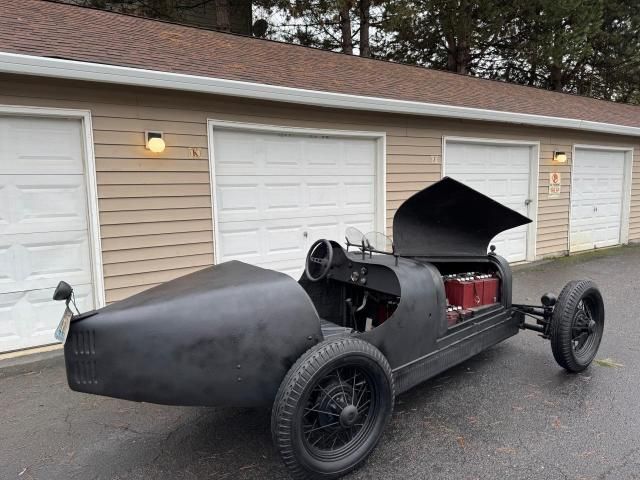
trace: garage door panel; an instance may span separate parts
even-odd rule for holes
[[[368,140],[360,140],[354,141],[352,140],[345,143],[345,159],[342,166],[346,168],[353,166],[360,169],[359,173],[366,174],[375,170],[376,154],[376,147],[375,142]]]
[[[514,145],[500,145],[458,142],[447,142],[446,155],[445,174],[454,178],[510,208],[528,217],[528,208],[525,202],[529,197],[531,147]],[[522,226],[504,232],[492,239],[490,243],[495,245],[498,253],[511,261],[521,261],[526,259],[528,227]]]
[[[266,182],[262,185],[258,185],[258,190],[262,187],[263,191],[256,192],[263,202],[266,210],[277,214],[285,212],[294,212],[299,210],[301,204],[304,202],[300,184],[294,183],[289,183],[285,181],[281,182]]]
[[[375,194],[374,177],[357,178],[334,176],[306,176],[292,175],[280,177],[263,176],[226,176],[216,177],[216,195],[219,222],[285,218],[298,218],[302,216],[314,216],[339,215],[346,207],[349,213],[373,213]]]
[[[349,207],[350,211],[356,208],[362,208],[368,213],[373,213],[372,207],[375,203],[375,177],[370,177],[368,178],[361,178],[357,181],[346,181],[343,183],[342,196],[344,199],[344,205]]]
[[[250,222],[240,224],[232,223],[219,224],[218,228],[218,232],[219,245],[217,246],[219,258],[223,261],[235,259],[238,260],[258,258],[260,254],[260,229],[258,225],[253,226]]]
[[[256,214],[259,208],[260,202],[260,198],[257,183],[235,184],[230,182],[222,185],[220,181],[216,191],[217,208],[220,215],[234,215],[243,216],[251,213]]]
[[[329,216],[317,219],[310,218],[292,219],[278,219],[220,223],[218,227],[218,261],[240,260],[267,268],[275,264],[277,270],[292,269],[296,272],[295,277],[301,272],[308,247],[311,243],[321,238],[334,239],[340,241],[344,238],[344,233],[347,227],[354,226],[365,233],[374,230],[374,219],[372,214],[363,216],[359,215]]]
[[[94,307],[83,158],[82,154],[81,125],[79,121],[63,119],[27,117],[0,117],[0,352],[53,343],[53,332],[65,306],[50,299],[57,282],[63,279],[72,284],[81,309],[88,310]]]
[[[30,232],[36,232],[62,231],[71,229],[78,230],[87,228],[86,213],[86,197],[83,177],[78,175],[61,176],[47,175],[0,175],[0,183],[3,187],[0,193],[3,203],[0,207],[0,234],[8,234]]]
[[[268,171],[273,169],[275,170],[284,167],[295,167],[300,164],[304,156],[303,144],[301,140],[296,138],[273,136],[275,137],[266,137],[262,142],[265,153],[264,159],[265,163],[264,168]]]
[[[235,260],[240,260],[248,262],[271,261],[280,261],[298,258],[301,254],[305,252],[304,219],[298,219],[293,221],[289,219],[277,219],[273,220],[258,220],[238,222],[227,222],[219,224],[219,245],[218,254],[220,261]]]
[[[81,133],[77,121],[31,117],[5,117],[0,119],[0,128],[2,141],[0,147],[0,156],[3,160],[0,164],[0,174],[22,174],[47,173],[60,175],[83,174]]]
[[[2,235],[0,242],[0,293],[15,291],[55,287],[60,279],[64,279],[73,285],[91,282],[91,272],[88,240],[85,231],[77,232],[61,232],[45,236],[36,234]]]
[[[347,226],[355,225],[365,231],[373,231],[375,223],[375,179],[376,141],[369,139],[255,131],[234,131],[223,129],[213,129],[217,243],[216,248],[218,261],[239,260],[284,272],[296,278],[301,275],[307,251],[312,242],[320,238],[342,239]]]
[[[570,250],[577,251],[616,245],[620,243],[620,236],[624,191],[624,172],[625,156],[624,152],[616,151],[581,149],[576,149],[572,175],[573,181],[571,196],[571,217]]]
[[[0,291],[2,291],[2,285],[7,285],[15,281],[18,276],[18,266],[15,260],[15,254],[10,243],[5,243],[6,239],[2,237],[0,248]]]
[[[304,146],[304,157],[308,161],[306,162],[309,167],[329,168],[333,167],[334,168],[338,167],[340,163],[340,158],[344,155],[344,151],[335,142],[323,141],[319,139],[309,139]]]
[[[237,132],[221,130],[214,133],[214,155],[216,176],[235,175],[243,175],[250,171],[254,176],[273,175],[290,175],[294,167],[296,174],[303,176],[331,175],[337,172],[341,175],[371,175],[375,164],[376,143],[369,139],[357,139],[351,138],[341,139],[329,137],[295,135],[251,132]]]
[[[320,181],[306,181],[306,191],[309,211],[313,212],[312,215],[322,215],[328,209],[335,209],[339,208],[340,202],[340,196],[346,192],[341,191],[339,182],[332,181],[324,182]]]
[[[55,302],[51,299],[52,289],[41,290],[7,293],[0,293],[0,351],[8,351],[54,343],[54,331],[64,311],[64,303]],[[92,310],[94,303],[91,284],[75,284],[74,289],[76,303],[81,311]]]
[[[363,176],[371,176],[371,170],[364,165],[345,164],[348,162],[342,162],[337,165],[331,162],[326,165],[318,163],[311,165],[300,165],[296,166],[288,165],[271,165],[267,168],[263,165],[259,165],[252,169],[252,175],[278,177],[291,175],[292,173],[303,176],[333,175],[338,171],[340,175]],[[251,163],[241,164],[218,165],[216,159],[215,176],[241,176],[245,175]]]

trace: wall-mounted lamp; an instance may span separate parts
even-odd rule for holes
[[[147,149],[154,153],[160,153],[164,151],[166,146],[163,137],[163,132],[153,131],[145,131],[145,144]]]
[[[565,152],[558,151],[554,151],[553,159],[555,162],[562,163],[566,163],[567,161],[567,156]]]

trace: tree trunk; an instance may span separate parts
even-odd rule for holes
[[[370,16],[371,0],[360,0],[359,5],[360,28],[359,37],[360,57],[371,57],[370,38]]]
[[[343,52],[347,54],[353,54],[353,44],[351,24],[350,14],[351,6],[351,2],[347,0],[343,0],[340,4],[339,14],[340,18],[340,23],[342,47]]]
[[[448,53],[447,56],[447,70],[461,74],[468,75],[471,61],[471,50],[465,41],[458,44],[454,43],[447,46]]]
[[[531,86],[535,86],[536,82],[537,72],[537,65],[535,62],[531,62],[531,66],[528,80],[527,85]]]
[[[556,64],[554,64],[549,67],[550,73],[550,85],[552,90],[557,91],[563,91],[563,84],[562,71],[561,67]]]
[[[471,60],[471,52],[467,42],[462,40],[456,47],[457,52],[457,56],[456,63],[457,61],[456,70],[457,73],[465,75],[469,73],[469,69]]]
[[[457,42],[454,34],[450,32],[445,32],[445,39],[447,54],[447,70],[453,72],[457,71]]]
[[[230,4],[229,0],[215,0],[216,18],[216,25],[217,29],[228,32],[231,31],[231,25]]]
[[[230,10],[230,23],[232,32],[245,35],[252,35],[252,29],[253,20],[252,9],[252,0],[232,0],[228,2],[231,5]]]

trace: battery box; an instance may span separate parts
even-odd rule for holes
[[[495,277],[484,278],[482,305],[487,305],[499,302],[500,301],[499,288],[499,279]]]
[[[466,320],[472,317],[477,309],[481,307],[499,302],[500,298],[500,280],[495,275],[483,273],[468,272],[459,274],[447,275],[443,277],[448,305],[447,310],[447,322],[449,327]]]
[[[446,296],[450,305],[460,306],[464,309],[481,306],[484,296],[484,281],[473,277],[458,277],[449,279],[445,281],[445,288]]]

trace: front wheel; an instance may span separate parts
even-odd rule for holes
[[[295,479],[332,479],[337,478],[357,468],[369,455],[376,445],[391,415],[394,401],[394,387],[391,369],[383,354],[370,344],[361,340],[347,337],[323,342],[313,347],[302,356],[290,370],[280,386],[272,411],[272,432],[274,443],[282,459]]]
[[[585,370],[594,359],[599,347],[604,332],[604,306],[602,296],[596,285],[591,281],[582,280],[569,282],[563,289],[554,308],[551,325],[551,344],[554,357],[559,365],[569,371],[576,373]]]

